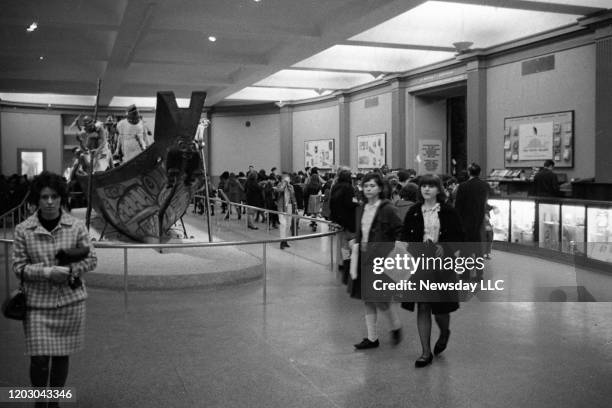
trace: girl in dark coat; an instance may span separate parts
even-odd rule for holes
[[[330,219],[334,222],[340,225],[343,229],[338,235],[339,243],[341,250],[343,264],[338,267],[343,273],[342,280],[344,284],[348,283],[350,264],[350,249],[348,245],[349,240],[352,239],[355,232],[355,211],[358,204],[355,198],[355,192],[352,183],[350,169],[344,168],[339,170],[336,182],[331,189],[330,204]]]
[[[369,274],[373,274],[372,265],[374,257],[385,257],[394,249],[394,245],[401,232],[401,221],[397,215],[393,206],[388,200],[381,199],[383,188],[383,181],[380,175],[376,173],[368,173],[363,180],[364,195],[367,199],[366,203],[358,208],[356,216],[356,239],[351,241],[351,249],[358,243],[360,260],[356,278],[352,280],[349,289],[352,298],[362,299],[361,286],[362,278]],[[377,318],[379,314],[386,317],[391,327],[392,344],[397,345],[402,339],[401,323],[390,302],[373,302],[365,300],[365,317],[368,336],[353,346],[359,350],[379,347],[379,342],[377,332]]]
[[[444,203],[446,198],[440,179],[434,175],[424,175],[419,178],[419,202],[410,208],[405,217],[401,240],[409,242],[408,250],[416,257],[423,253],[433,256],[453,256],[458,250],[458,246],[451,244],[462,242],[464,238],[460,220],[455,210],[450,206]],[[426,299],[431,301],[418,301],[417,306],[417,325],[422,347],[422,355],[415,362],[415,367],[423,367],[432,363],[433,355],[430,347],[431,325],[431,314],[435,315],[435,320],[440,329],[440,336],[434,348],[434,354],[438,355],[445,349],[450,335],[450,313],[459,308],[457,292],[428,292],[424,294]],[[428,272],[426,279],[440,281],[456,281],[457,277],[455,271],[442,271]],[[402,307],[413,310],[415,303],[403,303]]]

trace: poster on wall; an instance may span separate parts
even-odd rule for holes
[[[519,160],[545,160],[553,158],[553,121],[549,122],[528,124],[519,124]]]
[[[316,167],[322,169],[331,169],[334,164],[335,153],[334,148],[334,139],[325,139],[319,140],[305,141],[305,167]]]
[[[505,168],[541,167],[545,160],[554,160],[556,168],[572,168],[574,164],[574,111],[564,111],[551,113],[517,117],[504,118],[503,140],[503,153]]]
[[[442,140],[436,139],[425,139],[419,140],[418,149],[418,174],[437,174],[442,173]]]
[[[357,168],[361,169],[378,168],[385,164],[386,164],[386,133],[374,134],[357,136]]]

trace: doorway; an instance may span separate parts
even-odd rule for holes
[[[447,103],[447,159],[448,167],[450,175],[461,180],[467,169],[467,126],[466,95],[461,95],[448,98]]]

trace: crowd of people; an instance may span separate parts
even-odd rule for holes
[[[492,208],[487,203],[489,184],[480,179],[480,166],[473,162],[465,173],[457,178],[448,176],[418,175],[413,169],[399,169],[391,171],[385,166],[366,174],[355,174],[348,168],[340,167],[337,172],[324,173],[316,167],[293,173],[278,173],[276,168],[256,171],[252,165],[245,172],[231,173],[227,171],[222,174],[217,189],[209,187],[227,202],[222,207],[226,219],[232,215],[233,206],[238,219],[243,215],[241,209],[231,204],[244,203],[251,206],[293,214],[299,212],[306,215],[328,219],[342,227],[339,237],[342,259],[339,269],[351,297],[361,299],[361,275],[363,265],[369,265],[375,257],[385,257],[398,242],[411,242],[412,246],[427,251],[430,247],[436,256],[458,256],[460,250],[463,256],[489,257],[492,234],[489,221],[489,212]],[[417,327],[422,347],[422,354],[415,362],[415,367],[423,367],[432,363],[434,355],[442,353],[447,346],[450,335],[450,314],[459,308],[459,297],[447,294],[426,301],[402,302],[402,308],[417,311]],[[381,315],[391,328],[391,344],[398,344],[402,338],[402,329],[395,304],[391,302],[371,302],[366,299],[364,303],[367,337],[353,346],[359,350],[378,347],[377,320]],[[256,221],[270,222],[273,229],[279,227],[281,237],[290,236],[290,217],[270,215],[270,221],[253,209],[247,213],[249,228],[257,230]],[[441,332],[433,350],[430,345],[432,314]],[[483,279],[482,270],[468,271],[467,279]],[[456,275],[438,275],[438,279],[452,281]],[[290,245],[284,240],[280,246],[282,250]],[[351,259],[359,259],[351,268]],[[420,247],[413,243],[428,243]]]
[[[221,208],[227,219],[234,213],[240,219],[244,212],[236,204],[243,202],[251,206],[291,214],[301,211],[305,214],[327,218],[343,228],[339,237],[343,261],[340,267],[350,297],[363,300],[365,312],[366,337],[354,346],[358,351],[380,347],[377,325],[379,316],[388,322],[392,345],[402,342],[403,328],[398,313],[398,304],[391,301],[372,301],[363,295],[361,281],[372,270],[369,266],[375,257],[385,256],[402,242],[438,256],[458,256],[457,243],[471,240],[480,241],[486,213],[487,184],[479,179],[480,167],[474,163],[468,168],[469,178],[462,182],[449,178],[444,182],[437,175],[419,175],[409,169],[390,171],[385,167],[366,174],[353,174],[349,168],[342,167],[335,173],[322,174],[317,167],[291,174],[271,169],[269,173],[264,170],[256,171],[251,165],[246,172],[222,174],[216,189],[210,184],[209,189],[221,196],[226,204]],[[36,211],[14,229],[13,271],[25,287],[28,306],[24,323],[26,354],[30,356],[30,376],[32,385],[38,387],[63,387],[68,374],[69,356],[83,347],[86,290],[80,277],[96,267],[97,259],[87,229],[82,221],[71,216],[68,209],[68,186],[64,177],[45,171],[33,179],[29,199]],[[415,362],[415,367],[424,367],[432,363],[433,357],[446,349],[450,336],[450,314],[460,308],[458,295],[441,293],[438,297],[403,302],[400,307],[417,312],[417,328],[423,352]],[[291,215],[275,214],[266,219],[261,211],[252,208],[246,214],[250,228],[257,229],[255,223],[259,220],[270,223],[280,230],[281,237],[291,236]],[[432,351],[430,343],[433,316],[440,333]],[[457,280],[456,273],[435,275],[438,281]],[[470,254],[478,254],[481,249],[476,245],[467,249]],[[200,202],[200,211],[215,209]],[[288,242],[282,241],[281,249],[289,247]]]

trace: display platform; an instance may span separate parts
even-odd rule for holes
[[[260,258],[247,251],[246,247],[225,246],[210,248],[170,248],[159,250],[146,248],[142,249],[128,249],[128,290],[162,290],[201,287],[213,287],[241,283],[261,278],[263,270]],[[98,265],[94,272],[88,273],[85,278],[87,285],[92,287],[124,289],[124,249],[97,248]],[[171,230],[173,236],[169,242],[208,243],[208,237],[205,223],[188,215],[184,219],[189,238],[183,238],[183,231],[180,225]],[[138,243],[113,230],[111,226],[107,226],[103,241],[121,243]],[[104,220],[94,213],[91,224],[90,235],[94,241],[98,240],[104,227]],[[73,209],[72,214],[78,218],[85,219],[85,209]],[[212,235],[214,243],[222,241],[220,237]]]

